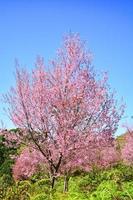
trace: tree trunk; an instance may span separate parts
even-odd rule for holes
[[[57,175],[61,162],[62,158],[62,154],[61,154],[58,162],[56,166],[55,165],[54,166],[52,162],[52,166],[50,161],[50,171],[52,176],[51,179],[51,184],[52,190],[54,188],[56,177],[55,175]]]
[[[51,186],[53,190],[55,183],[55,176],[52,177],[52,181]]]
[[[64,177],[64,192],[68,192],[68,184],[69,178],[66,174]]]

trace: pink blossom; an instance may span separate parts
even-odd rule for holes
[[[128,133],[125,139],[125,144],[123,148],[122,149],[122,158],[125,163],[129,164],[133,164],[133,132],[129,132],[131,133]]]
[[[44,160],[42,156],[39,152],[32,148],[25,148],[21,153],[19,157],[17,158],[15,163],[13,167],[13,176],[15,180],[20,180],[25,179],[29,177],[34,174],[37,170],[37,168],[39,165],[39,164],[44,162]]]

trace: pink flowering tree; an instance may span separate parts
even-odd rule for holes
[[[28,147],[24,149],[23,150],[20,155],[16,158],[16,161],[13,167],[13,176],[15,180],[23,180],[28,178],[36,172],[40,164],[44,163],[44,158],[42,154],[38,151],[37,152],[34,148],[30,147]]]
[[[122,159],[124,162],[125,163],[131,165],[133,164],[133,132],[131,128],[131,131],[128,127],[127,129],[127,133],[125,139],[124,145],[121,151]]]
[[[57,58],[51,62],[49,69],[45,66],[42,58],[38,58],[36,62],[36,66],[31,73],[17,66],[16,75],[16,86],[11,88],[10,92],[6,95],[5,99],[9,106],[8,112],[14,124],[24,130],[23,137],[19,137],[24,142],[31,145],[42,154],[49,169],[51,175],[52,187],[54,186],[55,179],[58,174],[63,172],[66,177],[69,171],[78,166],[87,166],[91,159],[89,153],[96,148],[99,143],[95,144],[95,137],[100,142],[101,136],[104,144],[107,140],[111,141],[116,130],[123,111],[123,107],[118,108],[114,97],[114,93],[111,92],[107,83],[107,76],[106,74],[99,76],[97,75],[91,65],[91,54],[86,50],[83,42],[81,42],[78,35],[69,34],[64,40],[63,46],[58,52]]]
[[[19,129],[10,130],[4,129],[0,129],[0,136],[2,136],[4,138],[3,143],[4,145],[9,147],[12,148],[17,148],[19,147],[21,142],[20,138],[20,136],[22,140],[23,135],[23,131]]]
[[[6,148],[6,152],[5,152],[8,157],[13,160],[14,160],[17,155],[17,150],[20,146],[20,140],[18,138],[19,133],[21,136],[20,130],[18,129],[10,130],[4,129],[0,129],[0,143],[5,150]],[[1,149],[0,148],[1,152],[1,159],[4,155],[4,151]]]

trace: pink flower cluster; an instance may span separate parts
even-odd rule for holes
[[[13,167],[13,176],[15,180],[21,180],[26,179],[32,175],[36,172],[39,165],[44,162],[44,159],[42,155],[36,150],[32,148],[28,148],[28,147],[24,149],[21,153],[19,157],[17,158],[16,159],[15,165]]]
[[[128,134],[125,139],[125,144],[123,148],[122,149],[122,158],[125,163],[129,164],[133,164],[133,132],[132,132],[128,133]]]

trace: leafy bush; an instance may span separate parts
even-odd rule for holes
[[[122,181],[127,181],[125,182],[133,180],[133,166],[129,165],[125,165],[121,164],[122,165],[118,165],[116,168],[120,171],[122,172]]]
[[[104,181],[98,186],[97,190],[90,195],[90,200],[111,200],[116,198],[117,196],[116,197],[117,193],[117,184],[113,181]]]
[[[46,194],[42,193],[43,194],[39,194],[32,198],[30,199],[33,200],[49,200],[49,198]]]
[[[133,181],[129,181],[131,182],[124,182],[122,185],[122,192],[120,194],[121,199],[124,200],[130,200],[128,199],[132,200],[133,198]]]
[[[29,181],[22,181],[17,183],[15,183],[17,184],[12,187],[8,188],[7,194],[6,195],[6,199],[4,200],[21,200],[19,199],[24,200],[30,200],[30,195],[29,190],[30,192],[31,185]]]

